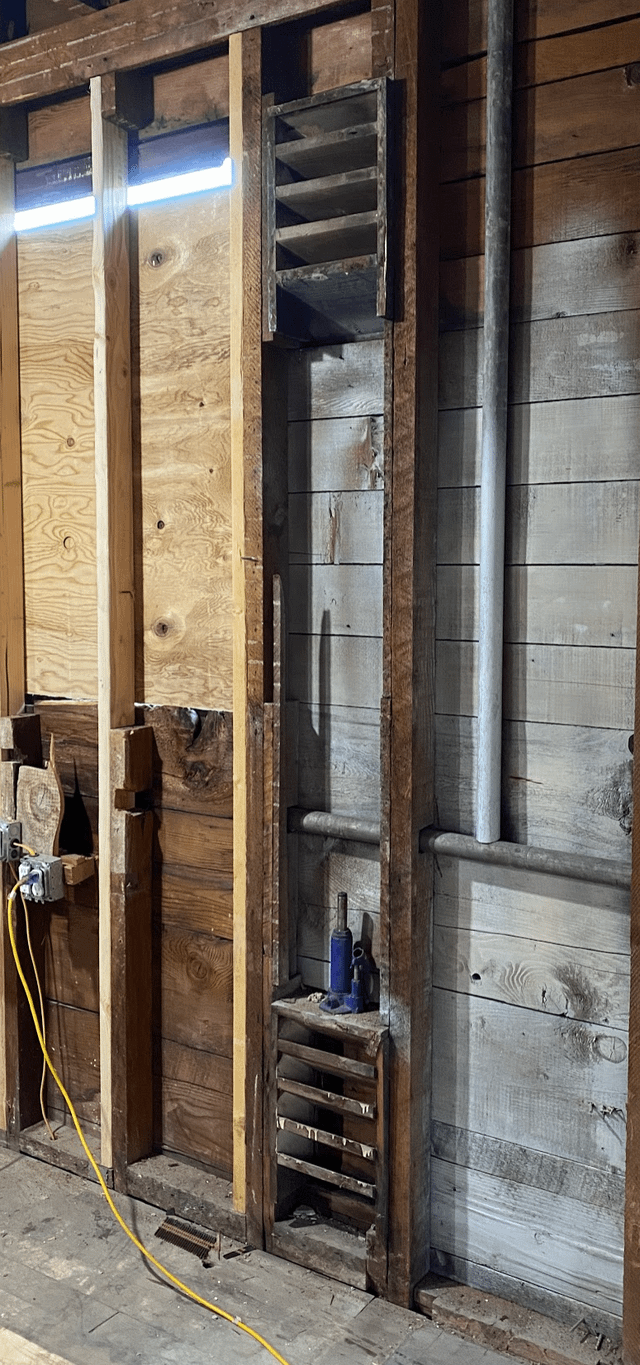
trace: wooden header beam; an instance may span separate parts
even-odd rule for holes
[[[231,34],[275,24],[313,14],[340,13],[336,0],[164,0],[126,0],[126,2],[7,44],[0,49],[0,105],[10,105],[51,95],[82,85],[91,79],[114,71],[130,70],[209,47],[228,39]]]

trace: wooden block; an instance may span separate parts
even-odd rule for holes
[[[96,866],[95,858],[77,854],[63,854],[62,859],[65,884],[71,886],[77,885],[90,879],[95,874]]]
[[[116,804],[119,792],[134,794],[151,789],[152,784],[152,749],[153,731],[150,726],[137,726],[111,731],[111,776]]]
[[[127,72],[123,71],[114,71],[103,76],[101,84],[102,92],[102,110],[103,118],[127,130],[136,131],[152,123],[154,118],[154,90],[152,73],[145,71]]]
[[[25,763],[38,768],[42,766],[42,748],[40,719],[38,715],[29,714],[12,717],[4,717],[0,719],[0,748],[6,751],[16,762]]]
[[[56,854],[58,850],[58,840],[64,808],[64,795],[54,766],[50,763],[46,769],[33,768],[22,765],[18,772],[16,819],[22,824],[22,842],[41,854]]]

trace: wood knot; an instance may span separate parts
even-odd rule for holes
[[[159,249],[154,249],[149,255],[147,259],[148,263],[151,268],[158,268],[165,262],[165,255],[163,251]]]

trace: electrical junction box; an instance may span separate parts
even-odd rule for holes
[[[19,879],[28,878],[22,889],[22,893],[26,900],[40,903],[56,901],[64,897],[64,888],[63,865],[61,858],[50,855],[21,857],[19,867]]]
[[[21,822],[1,820],[0,825],[0,862],[16,862],[20,856],[20,850],[18,846],[21,840]]]

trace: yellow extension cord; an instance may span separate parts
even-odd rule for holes
[[[93,1169],[105,1199],[115,1219],[143,1257],[160,1272],[177,1288],[195,1302],[239,1328],[262,1346],[282,1365],[289,1365],[286,1359],[258,1333],[239,1319],[199,1295],[176,1277],[147,1249],[125,1222],[115,1204],[98,1165],[89,1148],[72,1102],[49,1056],[37,1015],[32,995],[24,975],[18,954],[12,913],[17,893],[29,878],[23,878],[10,891],[7,904],[8,926],[12,951],[18,974],[26,995],[44,1060],[70,1112],[78,1136],[88,1160]]]

